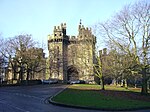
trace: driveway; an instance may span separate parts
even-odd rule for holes
[[[72,108],[62,107],[53,105],[48,103],[46,99],[47,98],[54,95],[58,92],[62,90],[68,86],[65,85],[38,85],[34,86],[27,86],[9,87],[0,87],[0,112],[101,112],[97,110],[94,110],[78,109]],[[138,111],[141,112],[149,112],[148,110],[146,111],[142,110],[144,111]]]

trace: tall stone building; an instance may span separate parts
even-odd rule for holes
[[[65,22],[63,25],[63,23],[59,26],[54,26],[53,34],[52,35],[48,35],[48,40],[49,60],[49,70],[50,78],[56,78],[60,80],[63,80],[64,82],[70,80],[84,80],[88,82],[89,81],[94,81],[94,71],[93,67],[95,59],[95,50],[96,38],[92,33],[91,28],[86,27],[86,28],[80,23],[78,27],[78,35],[76,36],[70,36],[66,34],[66,26]]]

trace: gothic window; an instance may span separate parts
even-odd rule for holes
[[[61,37],[61,34],[60,35]]]
[[[57,56],[59,56],[59,46],[56,47],[57,51]]]
[[[57,34],[54,35],[57,36]]]
[[[88,64],[90,61],[88,58],[87,60]]]
[[[57,50],[59,50],[59,46],[57,46]]]

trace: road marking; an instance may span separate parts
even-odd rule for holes
[[[4,92],[0,92],[1,93],[13,94],[13,95],[25,97],[33,98],[38,100],[42,100],[44,98],[40,98],[35,96],[25,94],[19,93],[14,93]]]
[[[0,103],[3,104],[7,105],[8,106],[16,109],[23,112],[31,112],[26,110],[25,110],[16,106],[14,106],[3,101],[2,100],[4,99],[0,99]]]

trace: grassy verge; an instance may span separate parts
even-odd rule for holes
[[[108,94],[109,95],[105,95],[102,91],[99,90],[99,86],[97,85],[89,85],[84,84],[80,85],[72,85],[67,89],[56,96],[55,96],[52,100],[60,103],[72,105],[79,106],[84,106],[97,108],[110,109],[127,109],[140,108],[149,107],[150,109],[150,102],[146,101],[139,100],[135,100],[127,98],[122,97],[119,95],[112,96]],[[126,92],[136,91],[137,92],[141,90],[137,89],[135,90],[130,89],[126,89],[118,87],[110,86],[106,86],[106,90],[107,89],[105,93],[107,94],[107,90],[109,90],[109,92],[113,92],[115,89],[115,91]],[[150,98],[149,95],[148,97]],[[138,94],[140,94],[139,92]]]

